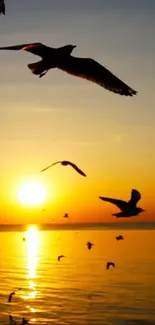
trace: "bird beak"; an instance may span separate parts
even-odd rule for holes
[[[73,48],[76,48],[78,46],[74,45]]]

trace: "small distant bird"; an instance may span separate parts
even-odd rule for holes
[[[122,81],[113,74],[107,69],[96,61],[90,58],[80,58],[71,56],[71,54],[76,45],[67,45],[57,48],[48,47],[43,44],[39,43],[31,43],[29,44],[24,44],[12,46],[5,47],[1,47],[0,50],[24,50],[29,52],[42,58],[42,60],[34,63],[28,64],[28,68],[32,71],[33,74],[38,75],[41,79],[51,68],[57,68],[71,75],[82,78],[97,84],[112,92],[127,96],[132,96],[137,94],[137,92]]]
[[[13,316],[11,315],[9,315],[10,325],[16,325],[16,321],[13,320]]]
[[[94,244],[90,242],[87,242],[87,246],[89,250],[91,249]]]
[[[121,235],[117,236],[116,235],[116,240],[119,240],[117,241],[122,240],[125,238]]]
[[[5,4],[4,0],[0,0],[0,14],[6,15],[5,14]]]
[[[41,170],[41,172],[42,172],[59,163],[64,166],[65,166],[69,165],[73,168],[81,175],[86,177],[86,174],[81,170],[73,163],[69,161],[58,161],[54,163]]]
[[[66,214],[62,217],[67,218],[69,217],[68,213],[64,213]]]
[[[137,202],[141,199],[141,195],[140,192],[134,189],[132,189],[131,194],[131,198],[128,202],[121,200],[111,198],[103,197],[99,197],[100,199],[111,203],[116,205],[121,211],[121,212],[113,214],[111,215],[118,217],[130,217],[138,215],[140,213],[146,211],[141,208],[137,207],[136,208]]]
[[[12,297],[16,292],[17,291],[22,290],[22,288],[19,288],[15,290],[16,291],[11,292],[8,298],[8,302],[11,302],[12,301]]]
[[[20,324],[24,325],[28,324],[28,322],[24,317],[22,320],[22,323]]]
[[[15,293],[15,291],[13,292],[11,292],[8,298],[8,302],[11,302],[12,298],[12,297]]]
[[[59,257],[58,255],[58,260],[59,262],[61,258],[66,257],[64,255],[60,255]]]
[[[110,266],[111,266],[115,267],[115,263],[111,262],[107,262],[106,266],[107,270],[108,270]]]

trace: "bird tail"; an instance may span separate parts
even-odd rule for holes
[[[30,69],[33,74],[38,75],[42,74],[46,69],[44,64],[43,60],[39,61],[34,63],[28,64],[28,68]]]

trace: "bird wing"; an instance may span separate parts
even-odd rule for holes
[[[111,198],[103,197],[100,196],[99,198],[104,201],[110,202],[110,203],[114,204],[122,211],[126,210],[128,206],[128,203],[122,200],[115,199]]]
[[[66,72],[75,76],[83,78],[93,82],[103,87],[108,90],[118,94],[128,96],[132,96],[138,94],[136,93],[138,92],[131,88],[126,84],[118,78],[107,69],[103,66],[94,60],[90,58],[79,58],[71,56],[66,57],[61,62],[57,67],[62,70]]]
[[[39,43],[31,43],[29,44],[24,44],[12,46],[4,47],[0,47],[0,50],[24,50],[29,52],[35,55],[42,57],[44,57],[49,50],[49,49],[53,49],[48,47],[43,44]]]
[[[41,170],[41,172],[42,172],[48,169],[54,165],[59,164],[57,163],[61,163],[61,161],[58,161],[48,166]]]
[[[12,298],[12,297],[15,293],[16,292],[11,292],[8,298],[8,302],[11,302]]]
[[[86,174],[81,170],[73,163],[72,162],[68,162],[69,165],[74,168],[77,172],[83,176],[87,177],[86,176]]]
[[[58,255],[58,260],[59,262],[61,258],[65,256],[64,255],[60,255],[59,257]]]
[[[132,189],[131,194],[131,198],[128,203],[129,204],[134,207],[136,207],[137,202],[141,199],[141,195],[140,192],[135,189]]]
[[[0,14],[3,13],[1,14],[5,15],[5,5],[4,0],[1,0],[0,3]]]

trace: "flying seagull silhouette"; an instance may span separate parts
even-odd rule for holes
[[[61,258],[66,257],[64,255],[60,255],[59,257],[58,255],[58,260],[59,262]]]
[[[11,292],[8,298],[8,302],[11,302],[12,301],[12,297],[16,292],[17,291],[22,290],[22,288],[19,288],[15,290],[16,291]]]
[[[28,321],[24,318],[22,318],[22,323],[20,324],[24,325],[28,324]]]
[[[16,320],[15,322],[12,315],[9,315],[10,325],[16,325]]]
[[[107,270],[108,270],[110,266],[111,266],[115,267],[115,263],[111,262],[107,262],[106,266]]]
[[[69,217],[68,213],[65,213],[64,218],[68,218]]]
[[[141,199],[141,195],[140,192],[134,189],[132,189],[131,194],[131,199],[127,202],[122,200],[110,198],[104,197],[99,197],[101,200],[109,202],[116,205],[121,211],[121,212],[113,214],[111,215],[118,217],[130,217],[135,216],[144,211],[146,211],[141,208],[137,207],[136,208],[137,202]]]
[[[54,163],[41,170],[41,172],[42,172],[59,163],[64,166],[70,165],[72,167],[81,175],[86,177],[86,174],[81,170],[73,163],[69,161],[58,161]]]
[[[41,77],[45,75],[48,71],[53,68],[57,68],[71,75],[82,78],[97,84],[106,89],[115,93],[122,95],[128,96],[132,96],[137,94],[137,92],[122,81],[107,69],[99,63],[93,59],[89,58],[82,58],[71,56],[71,54],[76,45],[67,45],[62,47],[56,48],[49,47],[41,43],[31,43],[25,44],[5,47],[0,47],[0,50],[24,50],[29,52],[42,58],[42,60],[34,63],[28,64],[28,68],[32,71],[32,73]]]
[[[90,242],[87,242],[87,246],[89,250],[91,249],[94,244]]]
[[[121,235],[117,236],[116,235],[116,240],[119,240],[117,241],[122,240],[125,238]]]
[[[0,0],[0,14],[6,15],[5,14],[5,4],[4,0]]]

